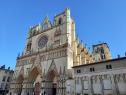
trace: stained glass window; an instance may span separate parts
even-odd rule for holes
[[[48,41],[48,37],[46,35],[44,36],[43,36],[39,39],[38,44],[39,48],[42,48],[46,46],[44,45],[46,45]]]

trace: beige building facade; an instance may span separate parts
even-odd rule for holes
[[[96,62],[108,60],[112,59],[109,47],[107,43],[99,43],[101,44],[97,44],[92,46],[93,50],[92,55],[93,53],[93,58],[94,62]]]
[[[9,91],[10,84],[14,71],[9,69],[11,68],[9,66],[6,70],[5,65],[2,66],[0,66],[0,95],[7,95],[7,94]]]
[[[91,63],[93,64],[84,64],[79,66],[75,66],[73,67],[74,71],[75,89],[75,95],[126,95],[126,57],[121,57],[123,58],[111,59],[106,61]]]

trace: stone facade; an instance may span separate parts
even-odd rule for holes
[[[72,77],[73,71],[72,73],[71,67],[74,66],[79,65],[85,62],[86,63],[92,62],[92,56],[79,40],[76,36],[75,31],[75,25],[74,21],[71,17],[70,13],[70,9],[67,8],[65,11],[55,16],[54,19],[53,23],[51,23],[47,16],[42,23],[38,25],[31,27],[30,27],[24,50],[21,55],[18,55],[17,60],[15,71],[13,77],[13,81],[11,82],[10,91],[11,95],[39,95],[39,94],[44,95],[65,95],[67,86],[66,88],[67,83]]]
[[[126,57],[122,57],[124,58],[119,58],[106,61],[98,62],[95,63],[82,65],[73,67],[74,71],[75,87],[75,95],[126,95]]]
[[[94,62],[104,61],[107,60],[112,59],[109,47],[107,44],[108,43],[101,43],[99,44],[93,45],[93,51],[92,55],[93,53],[93,58]]]
[[[82,66],[83,69],[83,65],[90,64],[95,62],[106,61],[111,59],[111,55],[108,47],[106,43],[103,43],[96,45],[93,46],[93,51],[91,54],[89,51],[83,44],[76,35],[75,28],[75,23],[71,16],[69,7],[66,10],[61,13],[55,16],[53,22],[50,21],[48,17],[45,17],[44,21],[42,23],[32,27],[30,27],[26,41],[25,47],[23,53],[18,55],[17,60],[16,67],[14,73],[12,82],[11,82],[9,94],[12,95],[72,95],[77,93],[79,94],[83,94],[83,89],[91,94],[92,94],[92,90],[86,90],[88,89],[92,89],[91,86],[87,87],[89,86],[84,87],[82,82],[84,82],[84,84],[88,85],[88,83],[91,85],[92,83],[89,78],[94,78],[98,79],[97,82],[101,83],[101,79],[105,76],[99,76],[101,77],[91,75],[92,73],[88,74],[88,72],[86,77],[85,78],[85,74],[80,75],[83,77],[79,77],[75,72],[76,70],[76,66]],[[101,93],[101,85],[97,84],[93,86],[99,85],[98,86],[98,88],[96,92]],[[103,61],[101,55],[104,55],[104,59]],[[78,70],[77,72],[79,73],[82,71]],[[108,75],[107,74],[107,79],[109,79]],[[73,65],[75,69],[72,69]],[[85,83],[83,80],[86,80]],[[98,50],[98,52],[94,51]],[[87,70],[89,69],[85,69],[83,70]],[[94,71],[94,69],[91,70]]]
[[[10,66],[7,70],[5,67],[5,65],[4,65],[0,67],[0,95],[5,95],[9,92],[10,82],[14,72],[13,70],[10,70]]]

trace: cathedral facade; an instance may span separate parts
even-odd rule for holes
[[[34,26],[29,29],[24,50],[22,53],[18,55],[17,60],[16,66],[10,86],[9,95],[74,95],[75,93],[74,69],[72,69],[72,67],[85,64],[90,64],[96,62],[103,61],[111,59],[111,56],[109,48],[107,44],[108,43],[103,43],[95,45],[93,45],[93,49],[92,53],[86,48],[76,35],[75,28],[75,23],[71,16],[69,7],[61,13],[55,16],[53,22],[50,21],[48,17],[45,17],[45,18],[42,23]]]
[[[28,35],[23,53],[17,57],[17,61],[15,71],[14,73],[12,82],[11,82],[9,94],[12,95],[41,95],[66,95],[66,85],[67,81],[73,77],[73,72],[71,68],[76,65],[79,65],[83,63],[88,63],[92,61],[93,61],[91,54],[88,51],[78,39],[76,36],[75,31],[75,25],[74,21],[71,17],[69,8],[68,7],[65,11],[55,16],[54,19],[53,24],[46,16],[42,23],[32,27],[30,27],[28,34]]]

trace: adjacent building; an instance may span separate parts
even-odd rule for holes
[[[93,58],[94,62],[98,62],[107,60],[112,59],[109,47],[107,43],[99,43],[101,44],[97,44],[92,46],[93,48],[93,52],[92,55],[93,53]]]
[[[9,66],[7,70],[5,67],[5,65],[4,65],[0,67],[0,95],[5,95],[9,92],[10,82],[14,72],[12,69],[11,71]]]
[[[122,57],[122,58],[111,59],[106,61],[91,63],[93,64],[85,64],[73,67],[74,71],[75,88],[75,95],[126,95],[126,57]]]

